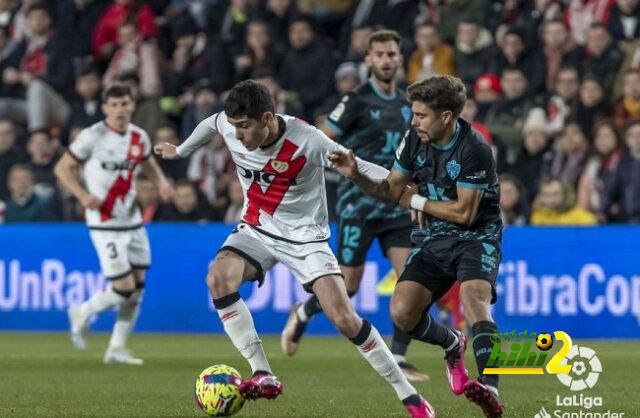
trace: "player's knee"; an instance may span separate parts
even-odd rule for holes
[[[344,335],[350,338],[358,333],[361,325],[358,317],[352,309],[335,309],[329,314],[329,318],[339,331]]]
[[[402,301],[393,300],[390,308],[390,312],[392,320],[397,327],[401,330],[406,333],[414,329],[418,321],[419,317],[417,319],[415,313],[413,309],[406,303]]]
[[[214,297],[221,297],[233,292],[236,289],[232,289],[232,284],[234,281],[234,279],[230,273],[224,269],[218,268],[214,265],[209,272],[206,279],[207,286]]]

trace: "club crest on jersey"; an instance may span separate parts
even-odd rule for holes
[[[287,162],[275,160],[271,160],[271,166],[276,172],[281,173],[285,172],[289,168],[289,164]]]
[[[450,160],[452,161],[447,162],[446,167],[447,172],[451,179],[454,179],[459,175],[461,168],[460,164],[455,160]]]
[[[135,158],[140,156],[142,154],[142,150],[140,146],[137,144],[132,144],[129,151],[131,155],[131,156]]]

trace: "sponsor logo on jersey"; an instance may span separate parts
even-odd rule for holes
[[[328,118],[334,121],[338,121],[343,114],[346,108],[343,102],[340,102],[336,107],[331,113]]]
[[[237,164],[236,165],[239,174],[243,177],[249,179],[253,179],[253,181],[264,184],[274,184],[296,185],[296,177],[292,178],[284,176],[277,175],[286,171],[289,167],[288,163],[273,160],[270,165],[270,168],[278,172],[278,173],[256,170],[252,170],[241,166]],[[274,163],[280,163],[277,167]]]
[[[125,171],[133,170],[137,164],[136,162],[128,160],[120,162],[110,161],[105,161],[101,162],[101,168],[105,170],[112,171],[116,171],[127,170]]]

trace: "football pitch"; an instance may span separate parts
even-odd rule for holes
[[[195,405],[193,397],[195,379],[202,369],[214,364],[226,364],[237,368],[244,378],[249,372],[248,365],[224,336],[133,334],[129,345],[146,363],[142,366],[106,366],[101,361],[108,338],[107,334],[91,334],[89,340],[90,346],[85,352],[73,349],[66,334],[0,333],[0,417],[136,416],[159,417],[206,417]],[[391,389],[368,365],[347,339],[328,337],[305,337],[296,357],[286,358],[280,350],[278,337],[264,337],[265,347],[274,371],[284,384],[284,395],[275,401],[248,402],[236,416],[259,417],[401,417],[408,415]],[[544,407],[551,417],[575,418],[594,418],[609,410],[627,418],[640,417],[640,402],[638,398],[640,363],[640,342],[602,341],[578,341],[573,343],[594,348],[601,362],[603,370],[595,387],[581,392],[571,392],[552,375],[510,375],[501,377],[501,396],[506,406],[506,417],[534,417]],[[414,341],[407,359],[432,376],[430,382],[416,384],[417,389],[434,405],[438,417],[481,417],[480,409],[462,397],[454,397],[448,390],[441,349]],[[556,406],[558,395],[563,403],[573,395],[582,406]],[[466,362],[472,378],[476,376],[475,363],[468,348]],[[585,397],[601,397],[602,406],[587,408]],[[609,418],[616,415],[600,415]]]

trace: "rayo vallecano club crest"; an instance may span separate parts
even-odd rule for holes
[[[455,160],[449,160],[451,161],[447,162],[446,167],[447,172],[451,179],[455,179],[459,174],[461,169],[461,165]]]
[[[285,172],[289,167],[289,165],[287,162],[275,160],[271,160],[271,167],[276,171],[279,173]]]

